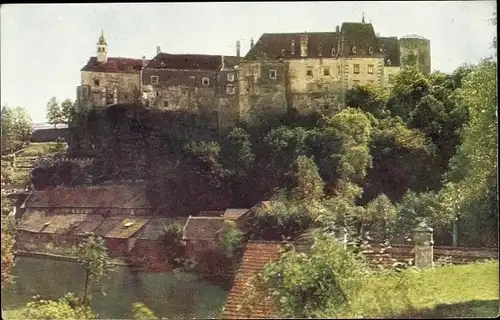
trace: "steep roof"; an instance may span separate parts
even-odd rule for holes
[[[106,62],[102,63],[98,62],[97,57],[91,57],[85,66],[80,70],[83,71],[99,72],[118,73],[134,73],[139,74],[143,66],[143,59],[137,59],[117,57],[108,57]],[[150,61],[146,59],[145,63],[147,64]]]
[[[144,67],[147,69],[167,69],[190,70],[207,70],[218,71],[222,65],[222,55],[190,54],[179,54],[159,53]],[[229,67],[233,64],[239,62],[238,57],[228,56],[224,56],[225,66]]]
[[[278,242],[249,242],[246,246],[240,267],[236,274],[234,282],[228,296],[221,318],[224,319],[265,318],[279,318],[280,314],[279,310],[276,305],[269,300],[254,302],[251,306],[245,305],[249,308],[243,308],[243,304],[247,295],[246,288],[247,283],[252,279],[252,277],[263,271],[265,265],[270,262],[277,261],[280,257],[280,251],[283,245]]]
[[[384,64],[387,66],[400,66],[400,53],[399,42],[397,37],[378,37],[384,56]],[[390,65],[388,62],[390,59]]]
[[[120,208],[129,209],[152,208],[147,199],[144,186],[130,185],[111,185],[109,186],[60,187],[49,190],[39,191],[33,191],[31,195],[27,198],[25,208]]]
[[[217,232],[222,229],[225,219],[222,217],[194,217],[190,216],[184,228],[184,238],[188,240],[213,240]]]
[[[285,59],[301,59],[301,52],[300,48],[301,38],[303,35],[307,35],[308,43],[308,58],[328,57],[332,57],[332,49],[338,50],[339,33],[333,32],[315,32],[313,33],[264,33],[250,50],[245,57],[244,60],[249,61],[260,58],[271,59],[277,59],[281,57]],[[294,43],[294,49],[292,53],[292,43]]]

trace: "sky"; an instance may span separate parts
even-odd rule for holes
[[[0,26],[1,56],[1,105],[22,106],[28,110],[34,122],[45,122],[46,102],[54,95],[61,102],[64,98],[76,99],[76,88],[80,82],[80,70],[95,53],[97,41],[102,29],[108,44],[108,55],[115,57],[128,57],[140,59],[144,53],[148,59],[154,57],[158,44],[162,52],[235,55],[235,42],[240,39],[242,56],[248,51],[251,37],[257,40],[265,32],[333,32],[343,22],[360,22],[364,12],[366,22],[372,22],[375,32],[383,36],[402,36],[416,34],[431,40],[431,69],[450,72],[465,63],[477,63],[481,58],[493,55],[491,44],[497,30],[491,23],[495,1],[437,1],[365,2],[351,1],[346,2],[329,2],[175,3],[65,4],[9,4],[1,6]]]

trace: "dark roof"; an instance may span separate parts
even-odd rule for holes
[[[225,218],[235,220],[241,217],[241,216],[249,211],[249,209],[228,209],[224,212],[224,216]]]
[[[86,216],[85,214],[56,214],[52,215],[47,215],[47,222],[51,222],[39,232],[43,233],[56,234],[69,234],[76,227],[83,222]]]
[[[191,70],[209,70],[218,71],[222,65],[222,55],[187,54],[180,54],[158,53],[146,66],[147,69],[168,69]],[[224,56],[226,67],[229,67],[241,58],[229,56]]]
[[[44,224],[48,221],[45,213],[40,211],[34,210],[26,210],[19,222],[16,229],[30,232],[34,232],[34,233],[38,232],[44,228]]]
[[[25,208],[121,208],[130,209],[149,208],[151,207],[146,197],[144,186],[132,185],[112,185],[108,186],[67,187],[59,187],[51,190],[35,191],[27,198]]]
[[[153,218],[147,223],[144,226],[137,234],[135,237],[139,239],[158,240],[164,233],[167,226],[175,223],[179,223],[183,228],[188,220],[188,218],[183,217],[177,218]]]
[[[283,245],[278,242],[249,242],[246,246],[240,266],[229,294],[221,317],[222,319],[267,318],[271,319],[280,317],[280,313],[278,308],[271,300],[267,299],[253,302],[251,306],[248,305],[244,306],[246,295],[247,297],[246,287],[247,283],[255,276],[263,271],[265,265],[270,262],[277,261],[280,257],[280,251]]]
[[[247,54],[243,60],[252,60],[260,58],[269,59],[277,59],[283,56],[286,59],[300,59],[301,57],[300,45],[302,36],[307,34],[308,44],[308,58],[317,58],[321,55],[323,57],[332,57],[332,49],[338,50],[339,33],[333,32],[316,32],[314,33],[266,33],[261,36],[254,46]],[[292,42],[295,43],[293,55],[292,52]]]
[[[400,66],[400,51],[399,42],[397,37],[380,37],[378,38],[384,54],[384,64],[389,67],[388,61],[389,59],[391,63],[390,66]]]
[[[105,237],[109,232],[121,224],[124,219],[125,221],[126,216],[114,216],[108,218],[104,221],[99,226],[93,233],[97,236],[101,237]]]
[[[131,237],[139,231],[151,218],[139,217],[129,217],[122,220],[120,224],[114,227],[113,229],[106,233],[105,237],[108,238],[127,239]]]
[[[189,217],[189,218],[184,228],[184,238],[188,240],[213,240],[215,237],[217,232],[222,229],[225,219],[222,217]]]
[[[231,69],[238,65],[241,61],[243,58],[244,57],[230,56],[224,56],[224,64],[225,68],[227,68]]]
[[[118,57],[108,57],[107,62],[103,63],[99,63],[96,57],[91,57],[85,66],[80,70],[83,71],[101,72],[120,73],[140,73],[143,65],[143,60],[141,59],[124,58]],[[150,61],[146,60],[145,62],[147,63]]]
[[[370,23],[346,22],[341,25],[341,34],[344,41],[344,48],[343,53],[344,57],[352,56],[353,57],[370,57],[371,55],[368,49],[372,48],[373,56],[381,56],[381,49],[372,24]],[[356,53],[351,52],[354,45],[356,48]]]
[[[86,215],[85,219],[71,232],[74,235],[83,235],[87,233],[91,233],[95,231],[105,220],[104,216],[99,215],[89,214],[90,215]]]

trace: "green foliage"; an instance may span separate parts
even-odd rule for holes
[[[85,286],[83,299],[86,305],[88,302],[88,289],[93,284],[97,284],[112,271],[114,270],[114,265],[108,255],[107,249],[104,240],[100,237],[89,235],[86,239],[79,244],[77,248],[77,254],[78,260],[84,269],[85,271]]]
[[[22,146],[24,144],[28,142],[32,133],[32,121],[26,110],[22,107],[11,108],[6,105],[3,105],[1,113],[1,138],[2,154],[10,153],[19,150]]]
[[[232,258],[239,249],[241,248],[243,239],[243,234],[239,229],[234,221],[224,221],[223,227],[220,234],[220,242],[222,250],[226,258]]]
[[[321,237],[317,239],[308,254],[291,251],[283,253],[280,260],[266,265],[261,278],[269,289],[269,293],[279,305],[284,316],[305,318],[312,317],[323,317],[326,310],[339,310],[346,305],[359,290],[361,286],[361,280],[369,274],[369,269],[360,257],[348,251],[334,239]]]
[[[1,286],[2,290],[12,285],[13,281],[12,271],[14,266],[15,260],[14,254],[15,236],[15,221],[13,217],[8,215],[7,211],[11,211],[7,207],[8,203],[7,199],[4,199],[4,195],[2,190],[2,204],[1,227]]]
[[[175,267],[178,267],[182,265],[184,256],[184,245],[182,241],[183,235],[183,226],[179,223],[173,223],[165,226],[164,234],[162,240],[165,246],[166,250],[167,261]]]
[[[386,108],[388,97],[388,90],[376,86],[368,84],[370,85],[358,86],[351,89],[346,92],[346,105],[352,108],[356,108],[372,114],[377,118],[384,118],[388,116],[388,112]]]
[[[29,302],[25,308],[24,315],[27,319],[42,320],[50,319],[55,320],[80,319],[84,320],[97,319],[97,317],[90,307],[84,305],[82,301],[72,293],[68,293],[67,295],[56,301],[50,300],[44,300],[37,297],[35,301]]]
[[[395,225],[397,218],[397,214],[396,207],[392,203],[390,199],[384,194],[381,194],[369,202],[366,206],[365,215],[362,220],[367,224],[369,229],[373,231],[373,238],[377,240],[386,240],[390,234],[394,231]]]
[[[244,175],[252,165],[255,159],[255,155],[253,153],[251,143],[249,139],[249,134],[245,132],[245,130],[241,128],[235,128],[230,131],[223,144],[222,152],[223,156],[223,164],[230,169],[234,175],[240,176]]]
[[[133,319],[138,320],[157,320],[158,318],[145,304],[141,303],[134,303],[132,306]]]
[[[63,122],[63,123],[68,124],[72,122],[74,117],[76,113],[75,104],[71,99],[68,98],[61,102],[60,110],[61,114],[61,118]]]
[[[294,163],[294,177],[296,182],[296,186],[292,191],[293,198],[297,201],[308,203],[319,200],[324,196],[324,190],[323,192],[324,185],[323,181],[319,174],[318,169],[313,159],[305,156],[299,156]]]

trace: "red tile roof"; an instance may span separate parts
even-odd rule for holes
[[[146,197],[144,186],[130,185],[115,185],[113,186],[72,187],[59,187],[51,190],[35,191],[27,198],[25,208],[112,208],[135,209],[146,209],[151,207]]]
[[[213,240],[216,236],[217,232],[222,229],[225,218],[221,217],[189,217],[189,218],[184,228],[184,239],[189,240]]]
[[[162,68],[185,70],[209,70],[218,71],[222,65],[222,55],[189,54],[176,54],[160,53],[148,63],[145,68],[152,69],[164,69]],[[225,67],[233,67],[238,58],[239,57],[225,56]]]
[[[140,73],[143,66],[143,60],[141,59],[124,58],[118,57],[108,57],[107,62],[103,63],[98,62],[96,57],[91,57],[85,66],[80,70],[83,71],[99,72],[120,73]],[[150,60],[146,60],[145,63],[147,64]]]
[[[246,246],[240,267],[237,273],[232,287],[230,291],[221,317],[222,319],[267,318],[280,318],[280,313],[277,307],[269,300],[256,302],[248,308],[241,308],[247,295],[246,288],[247,283],[254,276],[263,271],[264,266],[270,262],[277,261],[280,257],[280,251],[283,245],[278,242],[249,242]],[[245,309],[252,310],[249,312]]]

